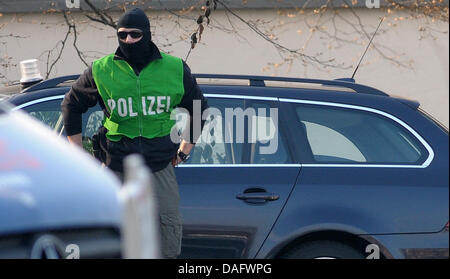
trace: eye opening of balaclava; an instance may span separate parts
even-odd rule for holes
[[[133,64],[138,65],[144,63],[151,54],[151,48],[150,43],[151,39],[150,24],[148,18],[143,10],[138,8],[135,8],[124,13],[120,18],[117,25],[117,30],[120,28],[132,28],[139,29],[143,32],[143,36],[138,42],[130,44],[123,42],[118,38],[119,46],[120,50],[128,61]]]

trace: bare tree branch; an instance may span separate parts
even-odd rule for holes
[[[291,49],[284,46],[274,41],[270,38],[255,25],[245,20],[230,9],[220,0],[215,0],[220,4],[231,14],[243,23],[247,25],[248,27],[265,40],[270,43],[274,45],[276,48],[301,57],[311,61],[312,62],[320,64],[326,67],[331,67],[342,68],[342,66],[334,64],[335,59],[321,60],[316,57],[305,54],[298,49]]]
[[[68,12],[62,11],[63,16],[65,20],[65,22],[68,27],[68,29],[63,40],[58,41],[55,47],[52,49],[44,52],[41,56],[46,53],[47,54],[46,65],[46,72],[45,79],[48,79],[51,74],[54,67],[60,60],[65,48],[70,34],[73,32],[74,37],[73,46],[78,56],[87,68],[89,66],[88,62],[85,60],[85,56],[82,51],[80,51],[77,44],[78,36],[77,32],[76,25],[69,20],[68,16]],[[58,51],[55,59],[51,62],[52,55],[56,49]],[[61,46],[58,50],[59,44]]]
[[[88,15],[86,15],[86,17],[92,20],[97,22],[102,23],[115,29],[117,29],[117,25],[114,21],[111,16],[106,13],[106,12],[99,9],[89,0],[84,0],[86,4],[90,7],[99,18],[100,19],[97,19]]]
[[[407,68],[411,68],[411,67],[400,62],[392,57],[387,56],[379,49],[375,43],[372,43],[372,46],[378,53],[381,56],[385,59],[390,61],[400,66]],[[358,20],[358,24],[362,32],[366,37],[369,41],[371,39],[371,35],[365,30],[365,27],[361,19],[357,14],[353,8],[349,4],[349,8],[354,17]],[[343,0],[344,2],[348,4],[347,0]],[[347,20],[342,17],[340,18],[344,20],[344,21]],[[352,27],[357,28],[352,25]]]
[[[67,16],[67,12],[63,12],[63,15],[67,25],[69,26],[69,32],[71,28],[72,29],[73,29],[74,38],[73,45],[80,59],[85,65],[87,67],[90,65],[85,61],[83,53],[80,51],[77,45],[77,33],[76,26],[75,24],[70,22]]]
[[[56,45],[52,50],[46,51],[47,55],[47,59],[46,66],[47,66],[46,71],[46,75],[45,79],[48,79],[52,71],[53,67],[57,64],[61,57],[64,49],[66,45],[67,40],[71,32],[71,27],[69,26],[64,39],[58,42],[57,43]],[[55,49],[57,49],[59,44],[61,44],[61,47],[59,51],[58,52],[56,59],[52,62],[50,63],[51,54],[52,54]],[[64,14],[65,16],[65,11]]]
[[[410,12],[417,16],[424,16],[445,22],[449,22],[449,7],[441,4],[440,1],[409,0],[399,1],[391,0],[385,0],[390,4],[390,8],[392,9],[404,11],[405,10]]]
[[[199,0],[189,7],[176,12],[164,7],[163,2],[158,0],[160,5],[174,24],[173,28],[166,34],[156,34],[154,38],[163,38],[162,47],[168,47],[178,43],[189,43],[189,35],[191,40],[186,58],[187,60],[196,44],[201,42],[203,32],[208,25],[212,29],[235,35],[239,39],[251,45],[250,41],[243,35],[243,30],[249,30],[274,47],[280,57],[281,62],[267,64],[275,68],[286,65],[289,70],[295,62],[299,62],[306,67],[311,64],[319,70],[331,68],[349,69],[344,63],[338,63],[335,58],[325,59],[320,52],[315,54],[306,54],[313,40],[319,38],[323,44],[327,43],[329,47],[340,48],[353,44],[357,45],[364,44],[371,36],[372,26],[364,22],[350,1],[344,0],[345,6],[334,7],[335,0],[329,0],[321,8],[311,9],[312,0],[307,0],[299,8],[293,4],[291,8],[277,11],[280,16],[285,15],[290,18],[300,15],[298,20],[289,20],[285,23],[280,23],[259,19],[255,21],[246,19],[237,12],[230,9],[226,1],[222,0]],[[392,0],[386,0],[389,4],[386,8],[379,10],[391,14],[397,11],[403,11],[409,13],[411,18],[421,18],[429,24],[419,28],[420,37],[426,38],[438,33],[448,34],[448,31],[439,30],[429,23],[437,20],[445,22],[449,22],[449,8],[440,4],[439,1],[409,0],[396,1]],[[57,42],[54,48],[44,52],[41,56],[46,54],[47,62],[47,79],[61,59],[63,51],[67,48],[67,42],[72,32],[74,37],[72,45],[80,60],[84,65],[88,66],[88,51],[81,51],[79,47],[79,35],[76,22],[69,17],[70,12],[62,12],[68,29],[63,39]],[[107,8],[100,8],[90,0],[84,0],[89,9],[80,11],[90,21],[102,24],[117,29],[117,24],[109,13],[113,9],[117,7],[123,9],[128,5],[135,5],[136,1],[112,5]],[[281,30],[289,24],[289,28],[299,24],[301,19],[312,32],[305,39],[303,46],[296,48],[289,47],[279,39],[283,32],[291,29]],[[374,42],[372,47],[381,58],[389,61],[400,67],[412,68],[408,62],[400,61],[401,56],[394,50],[378,42]],[[224,24],[210,15],[218,4],[222,7],[226,20]],[[0,40],[28,38],[17,34],[0,34]],[[0,69],[5,69],[11,62],[0,56]],[[169,41],[168,36],[177,30],[181,33],[174,41]],[[198,11],[202,6],[202,20],[192,15]],[[339,12],[343,9],[347,8],[351,15],[344,15]],[[0,76],[1,81],[6,79],[6,74],[2,72]],[[380,33],[387,32],[387,28],[381,28]],[[312,22],[308,20],[309,15],[314,18]],[[344,31],[349,25],[352,31]],[[191,27],[198,20],[196,28]],[[192,38],[195,33],[195,44]],[[186,20],[193,24],[185,24]],[[1,40],[0,45],[6,46]],[[331,26],[331,30],[324,28]],[[353,35],[356,39],[349,38]]]

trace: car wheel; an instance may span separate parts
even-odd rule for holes
[[[311,241],[299,245],[290,250],[281,256],[281,258],[290,259],[364,259],[365,255],[361,252],[354,248],[336,241]]]

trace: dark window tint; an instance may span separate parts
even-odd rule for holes
[[[402,126],[393,120],[381,115],[361,110],[341,108],[327,106],[305,105],[297,105],[296,110],[300,123],[296,124],[305,131],[316,163],[355,163],[378,164],[421,164],[429,154],[419,140]]]

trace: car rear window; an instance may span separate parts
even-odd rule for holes
[[[372,112],[348,108],[318,105],[298,104],[296,108],[300,128],[305,132],[312,151],[314,160],[318,163],[373,164],[398,164],[417,165],[423,163],[429,155],[427,150],[419,140],[404,127],[392,119]]]

